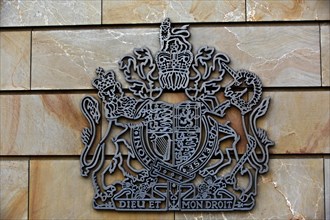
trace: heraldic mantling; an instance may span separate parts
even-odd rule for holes
[[[82,176],[91,176],[94,190],[93,207],[97,209],[147,211],[158,211],[175,210],[194,211],[198,210],[215,211],[250,210],[254,207],[257,188],[258,174],[265,174],[268,170],[269,153],[267,148],[275,144],[267,136],[266,131],[257,127],[257,119],[265,115],[271,98],[262,98],[262,83],[257,75],[247,70],[234,71],[229,65],[231,59],[223,53],[216,53],[214,48],[206,46],[200,48],[194,56],[189,40],[188,24],[178,28],[172,27],[168,17],[160,25],[160,51],[153,56],[151,51],[145,47],[134,49],[133,54],[122,58],[118,64],[128,85],[129,93],[125,92],[112,71],[105,71],[102,67],[96,70],[97,77],[92,83],[104,105],[104,114],[108,124],[100,142],[96,141],[96,133],[101,117],[98,100],[90,95],[82,99],[82,111],[90,125],[82,131],[82,139],[84,146],[80,159]],[[244,135],[240,136],[226,119],[226,115],[230,108],[234,108],[241,113],[241,124]],[[169,103],[161,100],[161,95],[173,92],[185,94],[187,100],[180,103]],[[240,142],[246,142],[246,149],[239,153],[237,147]],[[110,152],[114,152],[114,156],[105,156]],[[225,97],[220,102],[219,96]]]

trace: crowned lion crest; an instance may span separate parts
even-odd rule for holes
[[[234,70],[229,66],[230,60],[226,54],[216,52],[215,48],[206,46],[202,47],[194,54],[189,40],[190,34],[187,25],[180,27],[172,27],[169,19],[165,19],[160,26],[160,50],[154,54],[146,47],[134,49],[133,54],[122,58],[118,64],[128,84],[128,90],[123,89],[121,84],[116,79],[116,75],[112,70],[107,71],[102,68],[96,70],[97,77],[91,82],[98,91],[98,96],[102,103],[92,96],[84,97],[81,105],[82,111],[90,125],[82,131],[82,139],[84,146],[80,159],[82,176],[91,176],[94,192],[93,205],[95,209],[149,211],[183,210],[188,211],[204,210],[213,211],[251,210],[256,202],[258,174],[267,173],[269,157],[268,148],[274,144],[267,136],[265,130],[257,127],[257,119],[265,115],[271,99],[262,97],[262,83],[257,75],[247,70]],[[226,116],[231,109],[241,114],[241,135],[238,134],[238,128],[233,127]],[[100,125],[101,116],[99,108],[103,105],[107,126],[104,130],[101,139],[97,141],[97,129]],[[183,93],[186,100],[179,103],[170,103],[162,100],[164,94],[174,95]],[[239,152],[238,145],[244,145]]]

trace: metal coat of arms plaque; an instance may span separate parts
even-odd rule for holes
[[[101,126],[100,102],[90,95],[82,99],[82,111],[90,125],[81,132],[84,148],[80,159],[82,176],[91,176],[94,192],[93,205],[94,209],[149,211],[181,210],[188,211],[204,210],[215,211],[251,210],[256,202],[258,174],[267,173],[269,157],[268,147],[274,145],[263,129],[257,127],[257,119],[266,114],[270,100],[269,98],[262,98],[262,84],[258,76],[247,70],[234,70],[229,66],[230,60],[228,56],[208,46],[202,47],[194,54],[189,40],[190,34],[187,25],[173,28],[169,19],[165,19],[160,26],[160,50],[154,54],[146,47],[134,49],[133,55],[123,57],[118,64],[128,85],[128,90],[124,90],[112,70],[106,71],[102,68],[96,69],[97,77],[91,82],[98,91],[98,95],[102,102],[107,127],[103,133],[101,139],[97,141],[97,128]],[[162,98],[165,94],[175,96],[182,93],[187,100],[177,103],[165,102]],[[226,115],[232,110],[239,114],[240,127],[232,126]]]

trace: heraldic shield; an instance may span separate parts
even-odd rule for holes
[[[128,90],[123,89],[112,70],[106,72],[102,67],[96,70],[97,77],[91,82],[98,91],[98,96],[102,100],[107,126],[102,133],[100,141],[96,141],[101,119],[99,100],[89,95],[82,99],[81,109],[90,125],[82,131],[82,140],[84,147],[80,159],[82,176],[91,176],[94,192],[93,205],[94,209],[145,211],[156,211],[177,210],[194,211],[198,210],[217,211],[250,210],[254,207],[256,202],[258,174],[267,173],[269,157],[268,148],[274,144],[267,136],[266,131],[257,126],[257,119],[265,115],[271,99],[262,97],[262,85],[258,76],[247,70],[234,70],[229,66],[230,60],[228,56],[208,46],[202,47],[194,54],[189,40],[190,34],[187,25],[173,28],[168,17],[160,25],[160,49],[155,55],[146,47],[134,49],[133,54],[123,57],[118,64],[128,86]],[[232,110],[238,114],[239,123],[231,124],[228,115]],[[186,98],[177,102],[170,102],[171,98],[177,95]]]

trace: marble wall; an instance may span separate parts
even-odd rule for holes
[[[214,1],[190,0],[140,0],[136,1],[102,0],[25,0],[0,0],[0,175],[0,219],[194,219],[330,219],[330,59],[330,21],[330,0],[233,0]],[[261,77],[265,88],[264,95],[273,98],[266,118],[260,120],[260,126],[267,130],[271,139],[277,143],[271,150],[270,172],[259,177],[257,204],[252,212],[169,212],[165,213],[103,212],[93,210],[91,205],[92,191],[91,181],[79,176],[79,155],[83,147],[80,138],[80,132],[87,124],[80,111],[80,99],[87,94],[96,96],[96,91],[90,86],[95,74],[95,68],[99,66],[119,72],[117,62],[123,56],[130,53],[134,47],[148,46],[154,52],[159,47],[158,38],[159,22],[169,16],[174,23],[190,24],[191,41],[195,49],[205,45],[213,46],[233,59],[231,66],[236,69],[249,69]],[[182,99],[180,94],[170,94],[164,98],[174,102]],[[234,112],[228,115],[234,124],[240,119]],[[119,73],[116,77],[127,87],[122,77]],[[114,154],[109,150],[108,155]]]

